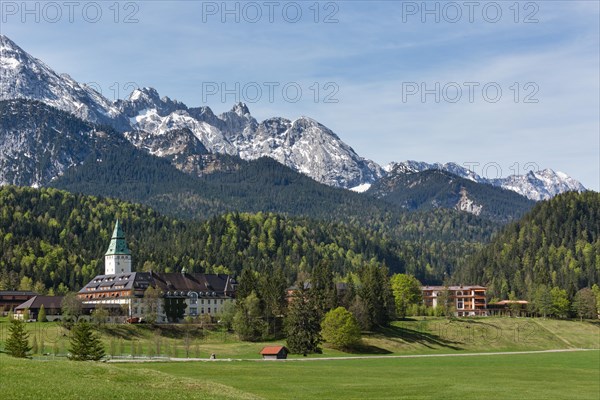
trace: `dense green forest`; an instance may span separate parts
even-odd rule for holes
[[[557,196],[551,200],[539,203],[521,220],[505,227],[501,233],[483,250],[458,269],[454,277],[454,281],[489,285],[489,295],[500,298],[507,298],[512,291],[519,298],[534,299],[539,286],[566,290],[568,296],[572,298],[579,289],[592,286],[600,282],[600,194],[591,191],[583,193],[567,193]]]
[[[327,260],[333,271],[344,274],[370,264],[387,265],[395,271],[403,271],[406,267],[396,243],[392,243],[373,232],[337,224],[327,224],[303,218],[294,218],[265,213],[251,214],[231,213],[202,222],[185,222],[162,216],[146,207],[111,199],[71,194],[53,189],[38,190],[8,186],[0,189],[0,251],[0,288],[13,289],[23,285],[58,289],[61,284],[73,290],[78,289],[95,275],[103,271],[103,254],[109,242],[115,218],[121,218],[132,253],[136,270],[179,271],[184,267],[191,272],[229,272],[237,275],[245,268],[259,271],[264,268],[281,267],[291,283],[300,272],[308,272],[321,260]]]
[[[54,189],[35,189],[7,186],[0,189],[0,251],[0,284],[5,288],[17,288],[25,277],[30,278],[29,287],[38,282],[47,288],[58,288],[61,284],[75,290],[103,269],[103,257],[115,219],[121,218],[134,256],[137,270],[179,271],[185,266],[188,271],[227,272],[238,274],[243,268],[260,269],[268,265],[282,267],[291,283],[301,271],[308,272],[320,260],[327,260],[336,273],[343,275],[370,263],[385,264],[393,272],[410,272],[425,282],[437,283],[451,272],[457,260],[464,261],[468,255],[481,248],[483,236],[479,230],[457,229],[461,223],[460,214],[448,214],[442,210],[422,215],[419,219],[409,219],[417,214],[406,214],[402,225],[403,237],[398,239],[389,234],[351,224],[321,222],[303,217],[292,217],[269,213],[228,213],[202,222],[180,220],[164,216],[147,207],[109,198],[72,194]],[[456,231],[464,232],[462,239],[454,237]]]

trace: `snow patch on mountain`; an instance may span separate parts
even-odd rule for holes
[[[359,193],[363,193],[367,191],[373,185],[369,183],[365,183],[367,184],[363,184],[350,188],[350,190]]]

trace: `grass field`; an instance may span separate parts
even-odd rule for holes
[[[233,334],[203,329],[197,326],[171,326],[158,328],[145,325],[108,325],[99,330],[108,354],[132,360],[157,356],[205,358],[216,352],[218,359],[246,359],[246,361],[125,363],[79,363],[67,361],[64,356],[68,348],[68,331],[54,323],[30,323],[26,325],[31,341],[35,337],[39,350],[31,360],[19,360],[0,354],[0,391],[2,399],[223,399],[438,399],[600,399],[600,326],[597,321],[566,321],[542,319],[477,318],[456,320],[424,319],[396,322],[386,330],[363,335],[363,344],[352,352],[344,352],[324,347],[323,355],[310,355],[308,361],[271,362],[258,360],[260,350],[266,343],[239,342]],[[472,356],[437,356],[441,354],[459,354],[581,348],[596,350],[560,353],[516,354],[491,354]],[[431,355],[426,358],[392,358],[313,360],[322,357],[408,355]],[[6,340],[8,321],[0,318],[0,348]]]
[[[380,332],[364,334],[362,345],[350,353],[324,347],[323,354],[310,357],[332,357],[352,355],[379,355],[432,354],[462,352],[484,352],[584,348],[600,349],[600,327],[598,323],[544,319],[478,318],[453,320],[433,319],[394,322],[392,326]],[[216,353],[219,358],[258,359],[262,346],[274,343],[262,342],[258,343],[240,342],[234,334],[203,329],[197,326],[165,326],[159,334],[156,328],[146,325],[108,325],[100,330],[107,354],[114,356],[136,357],[157,356],[208,358],[211,353]],[[68,331],[54,323],[29,323],[25,326],[30,333],[30,340],[36,339],[39,354],[54,354],[65,355],[68,348]],[[7,335],[8,321],[0,318],[0,349]]]
[[[122,364],[80,363],[61,360],[51,362],[35,360],[16,360],[0,354],[0,381],[2,385],[2,398],[11,399],[179,399],[449,399],[500,399],[504,400],[595,399],[600,398],[600,350],[562,353],[485,355],[475,356],[346,360],[325,360],[276,362],[260,361],[204,362],[178,362]]]

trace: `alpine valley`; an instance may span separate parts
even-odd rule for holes
[[[550,199],[565,192],[586,190],[579,182],[565,174],[547,169],[501,179],[486,179],[455,163],[434,164],[412,161],[392,163],[384,167],[359,155],[329,128],[305,115],[293,120],[277,117],[258,122],[244,103],[235,104],[231,110],[217,115],[208,107],[192,107],[163,96],[151,88],[135,89],[126,100],[110,101],[90,87],[52,69],[23,50],[6,36],[0,36],[0,185],[8,186],[0,192],[4,211],[25,218],[37,206],[46,216],[29,220],[29,229],[9,241],[25,245],[34,231],[49,233],[39,240],[50,246],[65,246],[65,239],[36,224],[71,221],[63,202],[71,202],[92,219],[105,200],[124,222],[134,223],[145,262],[153,263],[151,246],[141,238],[141,232],[151,232],[150,237],[159,238],[161,226],[177,226],[207,240],[207,230],[223,233],[238,229],[253,247],[258,235],[271,238],[273,223],[288,234],[289,255],[304,266],[306,252],[327,254],[341,274],[351,271],[353,266],[367,264],[369,260],[354,260],[359,251],[396,272],[411,272],[424,282],[440,282],[486,244],[505,224],[519,219],[539,201]],[[90,254],[88,259],[76,261],[88,270],[46,280],[46,285],[68,284],[75,289],[99,268],[91,263],[96,254]],[[173,255],[173,269],[218,270],[218,262],[208,265],[190,260],[188,247]],[[143,204],[169,217],[157,217],[153,211],[112,202],[104,197]],[[272,250],[256,263],[286,259]],[[143,215],[150,215],[160,226],[138,222]],[[3,221],[12,228],[20,225],[7,216]],[[10,258],[0,261],[5,274]],[[234,264],[241,265],[243,256],[241,249]],[[239,213],[252,213],[260,217],[239,217]],[[190,228],[196,219],[209,222]],[[100,219],[109,221],[112,216],[104,212]],[[303,237],[294,243],[293,232]],[[33,187],[24,191],[11,186]],[[278,243],[287,237],[272,237]]]

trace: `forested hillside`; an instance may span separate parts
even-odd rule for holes
[[[268,158],[247,162],[234,157],[219,156],[212,161],[217,171],[198,178],[179,171],[164,160],[125,146],[118,151],[106,154],[100,159],[90,159],[81,166],[71,169],[62,177],[53,182],[54,186],[71,192],[114,197],[147,205],[166,215],[184,220],[209,218],[231,212],[245,212],[249,213],[268,212],[319,220],[325,223],[341,223],[377,232],[388,241],[400,243],[399,251],[408,271],[429,282],[438,283],[458,265],[482,246],[500,226],[498,222],[454,210],[442,209],[410,212],[398,206],[360,194],[320,184]]]
[[[551,200],[537,204],[531,212],[518,222],[509,225],[484,249],[457,271],[454,278],[455,282],[474,283],[489,285],[491,296],[506,298],[512,290],[520,298],[533,299],[539,286],[564,288],[571,298],[580,288],[589,287],[599,283],[600,271],[600,194],[591,191],[583,193],[568,193],[560,195]]]
[[[182,172],[172,166],[168,160],[152,156],[136,149],[129,144],[118,150],[103,154],[102,159],[90,158],[80,166],[71,169],[50,184],[54,187],[76,193],[116,197],[128,201],[141,202],[169,215],[187,219],[204,219],[230,211],[249,212],[273,212],[332,219],[346,215],[373,214],[396,210],[394,206],[373,200],[352,192],[323,185],[268,158],[248,162],[232,156],[215,155],[212,161],[216,171],[197,177]]]
[[[438,208],[456,208],[461,199],[466,198],[473,203],[482,217],[505,223],[518,219],[533,207],[534,202],[512,191],[507,190],[484,183],[478,183],[441,170],[434,169],[420,172],[390,175],[381,179],[370,187],[367,193],[408,210],[430,210]]]
[[[319,260],[327,260],[334,271],[344,274],[371,263],[379,265],[385,263],[395,271],[404,271],[404,264],[399,254],[398,245],[385,240],[378,234],[341,225],[316,222],[308,219],[288,218],[272,214],[229,214],[203,222],[184,222],[162,216],[146,207],[109,199],[71,194],[53,189],[36,190],[9,186],[0,189],[0,287],[5,289],[26,288],[57,288],[62,284],[73,290],[78,289],[92,277],[103,271],[103,255],[109,242],[115,218],[121,218],[133,256],[135,270],[178,271],[185,267],[188,271],[203,272],[228,272],[238,275],[244,267],[259,270],[273,266],[282,267],[291,283],[300,271],[309,272]]]
[[[224,271],[239,274],[243,268],[261,269],[272,265],[281,266],[291,283],[300,271],[309,271],[321,259],[328,261],[334,271],[342,275],[371,263],[386,264],[392,272],[410,272],[426,283],[440,282],[456,264],[481,247],[486,235],[475,222],[475,217],[441,210],[426,214],[405,214],[398,217],[398,225],[391,230],[367,229],[356,224],[342,224],[266,213],[250,214],[230,213],[203,221],[185,221],[163,216],[147,207],[108,198],[72,194],[54,189],[35,189],[7,186],[0,189],[0,288],[18,288],[26,276],[24,286],[30,287],[37,283],[40,287],[57,288],[62,284],[71,289],[76,289],[103,270],[103,256],[116,218],[121,219],[132,251],[136,270],[178,271],[185,267],[190,271],[207,272]],[[400,239],[394,232],[402,232]]]

